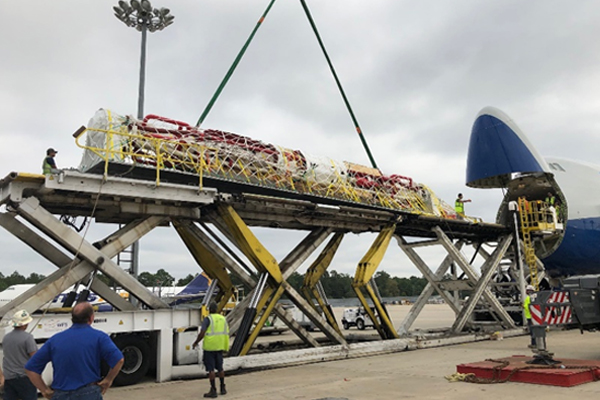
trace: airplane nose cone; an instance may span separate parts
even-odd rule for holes
[[[548,171],[548,166],[516,124],[503,112],[493,107],[486,107],[480,111],[473,125],[469,145],[466,176],[466,183],[468,187],[485,188],[498,188],[505,187],[510,178],[512,173],[528,173]]]

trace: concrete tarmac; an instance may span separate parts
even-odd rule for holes
[[[450,383],[443,377],[455,373],[457,364],[480,361],[490,358],[500,358],[515,355],[532,355],[527,346],[529,339],[526,335],[495,341],[490,340],[443,347],[415,350],[377,356],[313,364],[231,375],[226,378],[228,395],[218,397],[225,399],[288,399],[292,400],[341,399],[353,400],[372,399],[435,399],[522,398],[541,398],[545,400],[571,398],[589,398],[600,396],[600,381],[568,388],[510,382],[501,384]],[[146,383],[120,388],[111,388],[104,397],[108,400],[125,399],[137,400],[184,399],[202,398],[209,386],[208,378],[193,380],[162,383]],[[555,358],[588,359],[600,359],[599,333],[580,334],[577,330],[550,332],[547,339],[549,350],[555,352]],[[426,306],[420,325],[424,328],[443,326],[453,319],[452,313],[444,305]],[[390,313],[398,323],[401,319],[399,314],[406,313],[410,307],[396,305]]]

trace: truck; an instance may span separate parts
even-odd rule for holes
[[[157,382],[179,377],[188,376],[188,372],[180,373],[184,366],[198,368],[199,352],[192,349],[191,345],[197,336],[200,323],[200,311],[192,309],[166,309],[162,310],[146,310],[97,312],[92,326],[107,333],[123,354],[125,362],[114,382],[114,386],[124,386],[139,383],[149,372],[156,372]],[[33,320],[28,329],[32,334],[38,345],[42,345],[53,335],[71,327],[71,313],[46,313],[44,314],[32,314]],[[0,343],[6,333],[12,331],[11,327],[0,328]],[[48,367],[43,375],[49,382],[51,375],[51,371]]]
[[[343,313],[342,321],[343,327],[346,330],[355,325],[359,330],[364,330],[368,326],[375,327],[371,319],[363,307],[356,307],[352,308],[346,308]],[[374,307],[370,308],[375,312]]]

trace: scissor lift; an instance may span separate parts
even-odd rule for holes
[[[271,312],[275,312],[308,347],[322,350],[281,358],[280,363],[353,357],[405,349],[407,341],[398,337],[405,335],[426,298],[436,289],[458,314],[452,331],[459,334],[467,324],[472,310],[471,303],[461,305],[436,282],[453,262],[462,269],[475,289],[472,304],[482,297],[510,328],[514,326],[488,290],[489,277],[511,242],[510,230],[500,225],[444,220],[430,216],[414,215],[342,204],[322,206],[318,202],[238,192],[229,193],[222,187],[198,187],[197,177],[186,183],[184,175],[178,183],[157,182],[137,177],[134,171],[127,177],[85,173],[66,170],[57,175],[46,176],[12,173],[0,182],[0,204],[5,206],[0,215],[0,225],[59,268],[39,284],[0,309],[4,321],[18,308],[36,310],[72,285],[89,280],[92,272],[100,270],[142,303],[146,312],[176,313],[189,311],[174,310],[119,267],[112,259],[121,251],[158,226],[172,225],[202,269],[219,287],[219,306],[224,306],[233,288],[230,275],[234,275],[253,289],[227,317],[233,332],[238,332],[230,355],[248,355],[261,329]],[[340,330],[319,281],[331,262],[344,234],[378,232],[372,247],[358,264],[353,286],[363,305],[367,304],[363,291],[370,297],[378,316],[371,316],[381,337],[389,344],[356,345],[348,342]],[[411,320],[396,328],[389,317],[372,278],[393,237],[430,282],[410,316]],[[250,230],[257,226],[306,231],[308,235],[285,257],[278,262]],[[123,226],[103,240],[92,243],[59,220],[59,215],[92,217],[94,221]],[[474,271],[460,251],[462,243],[497,241],[499,245],[489,258],[482,276]],[[294,320],[278,301],[284,293],[325,335],[331,346],[324,346]],[[439,244],[449,253],[435,275],[414,252],[416,246]],[[140,309],[95,278],[90,288],[123,313],[134,314]],[[159,382],[174,377],[201,375],[204,371],[198,366],[176,366],[159,355]],[[331,238],[308,270],[301,295],[286,281],[330,236]],[[173,330],[182,332],[191,327],[171,326],[160,329],[162,349],[172,356]],[[244,254],[248,262],[242,261],[206,224],[211,224],[235,247]],[[229,365],[257,367],[262,362],[277,364],[275,360],[249,362],[253,355],[245,361],[235,361],[237,357],[230,357]],[[414,237],[426,238],[424,242],[410,242]],[[190,324],[197,319],[189,317]]]

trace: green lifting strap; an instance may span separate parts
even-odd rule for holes
[[[237,66],[241,60],[245,52],[253,38],[258,29],[261,25],[271,8],[275,1],[276,0],[271,0],[267,8],[258,21],[255,27],[244,45],[238,54],[229,70],[228,70],[226,74],[213,96],[204,110],[196,124],[196,128],[201,125],[224,88],[230,78],[233,74]]]
[[[340,82],[319,34],[315,23],[307,6],[304,0],[300,0],[303,8],[305,12],[322,50],[332,73],[342,97],[351,117],[362,144],[367,154],[373,168],[379,169],[372,155],[368,145],[352,109]]]

